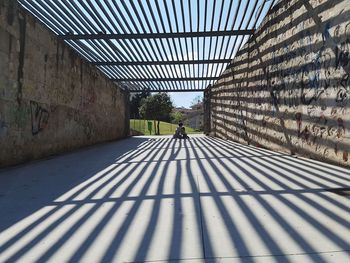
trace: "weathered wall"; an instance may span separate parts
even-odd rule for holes
[[[219,137],[281,151],[292,153],[349,166],[350,162],[350,60],[350,0],[282,0],[268,15],[260,28],[239,53],[234,60],[231,67],[227,69],[211,90],[211,132]]]
[[[0,0],[0,166],[17,163],[25,160],[37,158],[95,143],[125,137],[128,131],[128,118],[126,108],[128,101],[127,94],[117,87],[95,68],[83,60],[70,48],[66,44],[59,40],[34,18],[22,10],[18,9],[16,1]]]
[[[210,128],[211,120],[211,102],[210,104],[211,96],[211,87],[210,85],[205,89],[203,99],[203,130],[206,135],[209,135],[211,127]]]

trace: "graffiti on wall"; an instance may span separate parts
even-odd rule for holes
[[[340,88],[337,93],[336,102],[340,104],[345,105],[350,99],[350,22],[345,27],[344,34],[346,37],[346,39],[340,43],[339,47],[336,52],[336,69],[343,69],[344,73],[341,78],[340,84]],[[336,38],[341,38],[341,34],[342,28],[338,25],[334,32]]]
[[[32,134],[35,135],[36,135],[46,128],[48,124],[49,118],[49,112],[44,108],[34,101],[30,101],[31,118]]]
[[[5,121],[4,121],[0,119],[0,138],[2,138],[6,136],[8,132],[8,126]]]
[[[349,18],[350,6],[344,10],[334,10],[327,13],[327,24],[319,23],[323,6],[317,8],[309,10],[302,15],[298,14],[298,24],[291,15],[289,23],[277,24],[272,19],[270,27],[277,30],[260,32],[238,53],[232,64],[232,71],[238,71],[236,80],[233,76],[224,75],[228,84],[219,81],[213,87],[213,96],[211,101],[214,113],[213,126],[218,136],[224,137],[230,133],[230,139],[245,143],[247,136],[254,145],[262,144],[267,147],[280,150],[299,149],[299,153],[343,163],[349,162],[350,134],[350,28]],[[331,16],[336,13],[340,14],[334,23]],[[225,114],[229,114],[230,118],[223,124]],[[301,0],[291,0],[291,6],[296,3]],[[273,34],[279,30],[284,34]],[[285,10],[280,10],[282,17]]]

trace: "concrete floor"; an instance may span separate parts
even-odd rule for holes
[[[0,262],[141,262],[145,261],[168,262],[320,262],[350,262],[350,198],[328,191],[333,188],[350,187],[350,170],[318,162],[202,136],[194,136],[188,141],[176,141],[168,137],[135,137],[121,141],[87,148],[71,153],[15,167],[0,170]]]

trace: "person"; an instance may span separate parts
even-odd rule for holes
[[[182,125],[181,130],[182,138],[185,139],[189,139],[189,138],[185,130],[185,127],[183,126]]]
[[[178,139],[176,138],[181,138],[181,128],[183,124],[180,122],[179,123],[179,124],[175,131],[175,133],[173,137],[173,138]]]
[[[173,137],[173,138],[178,139],[176,138],[183,139],[189,139],[188,135],[186,134],[185,127],[184,127],[182,122],[179,122],[179,126],[177,128]]]

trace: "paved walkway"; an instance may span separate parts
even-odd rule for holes
[[[328,190],[350,186],[350,170],[318,162],[303,159],[211,138],[196,136],[187,141],[176,141],[168,137],[136,137],[121,141],[92,147],[68,154],[7,169],[0,170],[0,262],[141,262],[145,261],[170,262],[290,262],[350,262],[350,198],[334,193]]]

